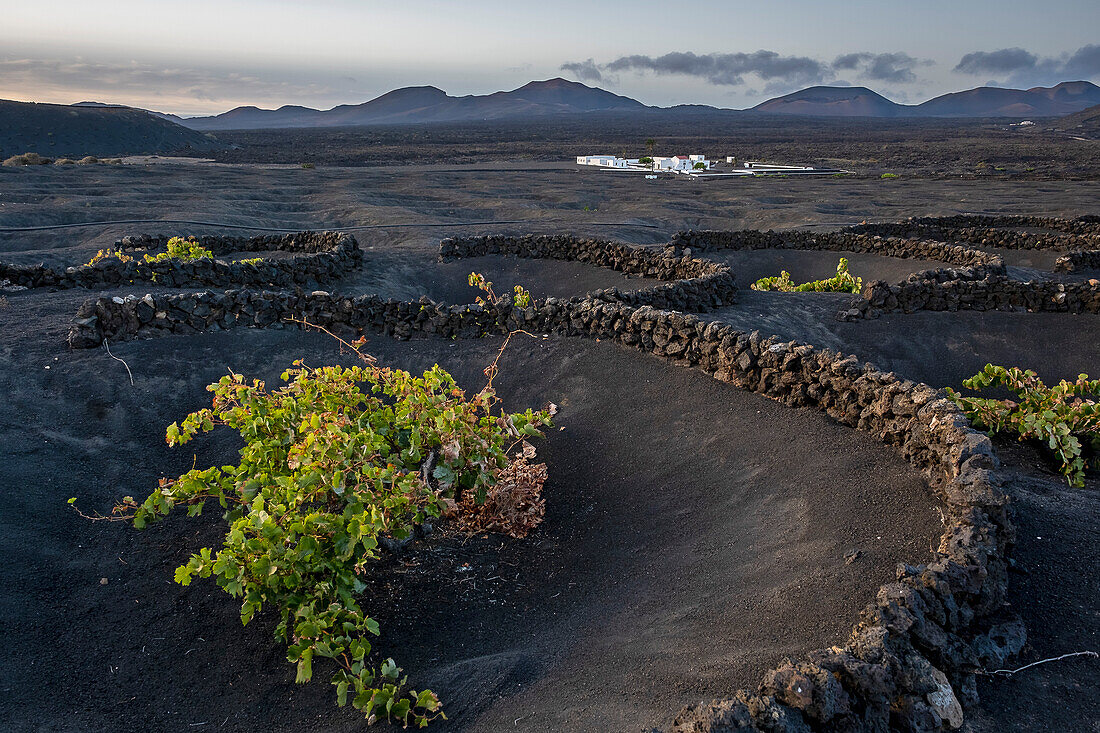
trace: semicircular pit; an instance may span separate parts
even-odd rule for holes
[[[848,270],[853,276],[862,278],[865,283],[875,280],[894,282],[904,280],[911,274],[926,270],[952,266],[943,262],[929,259],[909,259],[859,252],[821,250],[773,249],[716,250],[700,252],[696,256],[728,265],[734,270],[739,288],[747,288],[759,278],[778,276],[781,270],[788,270],[794,283],[799,283],[830,278],[835,275],[840,258],[847,258],[849,265]]]
[[[756,685],[762,672],[782,658],[843,641],[860,612],[899,562],[924,562],[941,529],[935,501],[920,474],[892,450],[813,411],[793,409],[614,344],[576,339],[516,339],[503,357],[496,384],[509,410],[553,401],[559,405],[558,427],[537,445],[550,470],[545,523],[525,540],[448,538],[442,531],[392,561],[394,571],[373,580],[368,610],[382,623],[376,653],[396,658],[417,687],[431,687],[444,699],[451,722],[438,730],[501,730],[520,717],[533,730],[626,730],[667,723],[682,704]],[[58,515],[50,499],[78,494],[100,502],[149,490],[160,474],[187,470],[197,452],[200,464],[231,461],[235,447],[228,439],[171,451],[160,440],[165,424],[209,402],[204,386],[231,368],[276,383],[278,373],[296,357],[320,364],[344,359],[330,338],[316,333],[253,330],[121,343],[114,352],[141,369],[135,388],[117,389],[109,356],[99,352],[68,354],[39,380],[63,378],[68,369],[84,375],[50,399],[51,462],[71,468],[54,476],[42,503],[28,505],[28,527],[50,518],[56,527],[12,559],[29,581],[62,596],[48,607],[38,607],[33,625],[68,650],[66,665],[41,665],[27,674],[25,700],[61,722],[72,718],[121,730],[174,727],[179,709],[235,710],[224,730],[300,730],[307,719],[316,730],[344,729],[357,713],[336,708],[322,674],[314,685],[296,686],[282,646],[272,638],[272,613],[242,629],[237,604],[208,581],[181,588],[170,583],[172,570],[188,552],[220,538],[215,510],[199,521],[176,518],[145,532]],[[396,341],[374,336],[365,347],[384,364],[419,370],[440,362],[468,389],[479,389],[501,339]],[[79,689],[69,700],[38,704],[32,690]],[[158,706],[117,706],[119,686],[140,699],[158,699]],[[30,481],[35,462],[12,461],[12,478]],[[64,566],[42,565],[40,553],[72,557]],[[106,394],[113,398],[90,412],[85,401]],[[102,674],[103,659],[119,667],[114,675]],[[97,583],[104,572],[112,577],[106,592]],[[84,440],[89,430],[104,440]]]
[[[484,275],[499,296],[511,293],[514,286],[519,285],[529,291],[534,298],[582,296],[592,291],[615,287],[621,290],[637,290],[661,284],[661,280],[633,275],[581,262],[550,259],[538,259],[499,255],[472,257],[443,262],[439,260],[438,252],[405,251],[398,253],[368,252],[362,267],[331,283],[331,290],[350,295],[373,294],[398,300],[416,300],[424,295],[437,302],[456,304],[470,303],[485,294],[468,284],[468,275],[473,272]]]

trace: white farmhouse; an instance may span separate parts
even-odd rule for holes
[[[577,163],[581,165],[588,165],[604,167],[616,167],[614,163],[618,160],[616,156],[608,155],[592,155],[590,156],[577,156]]]
[[[660,171],[689,172],[695,169],[696,164],[702,164],[704,169],[710,169],[710,162],[706,159],[704,155],[680,155],[669,157],[654,157],[653,169]]]

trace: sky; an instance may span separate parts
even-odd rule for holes
[[[545,0],[535,3],[512,0],[389,1],[353,0],[0,0],[0,98],[68,104],[88,100],[129,105],[184,115],[213,114],[246,104],[269,108],[291,103],[326,109],[338,104],[359,103],[405,85],[434,85],[453,95],[483,94],[516,88],[531,80],[561,76],[661,106],[688,103],[740,108],[814,84],[867,86],[900,103],[915,103],[943,93],[984,85],[1026,87],[1082,78],[1100,83],[1100,0],[758,0],[749,3],[736,0]]]

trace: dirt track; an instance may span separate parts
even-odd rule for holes
[[[900,458],[860,434],[603,343],[518,343],[505,368],[505,393],[519,405],[552,399],[563,406],[561,426],[542,451],[552,470],[548,520],[531,543],[466,545],[438,537],[413,558],[420,569],[391,589],[398,601],[382,610],[383,648],[446,697],[458,729],[625,730],[667,722],[681,704],[754,683],[763,667],[839,637],[898,560],[923,561],[939,523],[927,490]],[[271,377],[302,354],[317,362],[336,356],[326,338],[290,332],[236,332],[115,345],[138,379],[131,389],[123,367],[100,351],[70,353],[60,341],[84,292],[10,294],[2,310],[5,403],[0,409],[3,461],[0,531],[12,554],[3,571],[2,626],[16,630],[2,673],[6,682],[0,724],[18,730],[201,730],[196,721],[227,730],[342,730],[357,727],[355,715],[335,708],[327,685],[296,686],[267,620],[241,629],[232,601],[206,583],[182,589],[168,581],[188,551],[217,539],[212,522],[177,519],[148,532],[79,519],[63,502],[76,494],[85,508],[105,510],[114,498],[147,490],[160,475],[190,468],[191,457],[163,446],[162,427],[208,399],[202,387],[230,368]],[[113,218],[200,218],[316,229],[350,223],[530,218],[523,231],[570,231],[650,244],[678,229],[794,226],[968,211],[1073,215],[1093,212],[1096,184],[872,181],[756,181],[698,187],[684,181],[607,180],[565,169],[509,175],[431,170],[403,171],[164,167],[83,171],[17,170],[0,175],[0,225]],[[840,349],[933,385],[955,384],[989,360],[1033,366],[1048,380],[1100,369],[1100,317],[1001,313],[922,313],[847,324],[831,319],[843,297],[742,292],[742,302],[714,315],[744,327]],[[1013,579],[1012,601],[1034,631],[1024,662],[1095,645],[1100,629],[1095,544],[1100,486],[1071,492],[1043,470],[1038,455],[1003,451],[1019,477],[1021,564],[1031,574]],[[1096,665],[1080,660],[984,687],[986,708],[970,716],[977,730],[1078,729],[1100,717]],[[430,262],[440,231],[412,229],[359,237],[373,266],[330,287],[409,298],[419,288],[440,299],[462,293],[467,262],[449,270]],[[570,265],[487,259],[480,269],[501,286],[518,279],[538,293],[561,295],[624,283],[620,275]],[[134,228],[0,236],[4,259],[72,265]],[[370,349],[386,361],[420,368],[437,360],[474,385],[494,342],[397,343],[375,338]],[[754,269],[826,266],[791,252],[752,253]],[[196,445],[201,460],[223,461],[232,455],[228,440]],[[594,229],[592,221],[658,222],[663,229]],[[842,554],[854,546],[869,554],[851,567]],[[904,263],[867,261],[866,268],[903,269]],[[451,583],[462,561],[475,570]],[[1029,537],[1057,538],[1053,551]]]

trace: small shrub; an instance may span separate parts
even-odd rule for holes
[[[259,257],[251,258],[239,260],[239,264],[245,264],[254,266],[259,265],[263,263],[263,258]]]
[[[705,170],[707,166],[706,165],[705,163],[701,162],[696,162],[693,166],[694,171],[695,170]]]
[[[359,598],[365,587],[359,576],[378,555],[381,538],[406,539],[425,519],[455,513],[461,526],[522,536],[541,520],[543,506],[540,493],[546,466],[527,463],[536,451],[525,439],[541,435],[539,428],[550,425],[555,409],[493,414],[499,402],[492,385],[496,362],[486,369],[488,385],[470,398],[438,364],[417,378],[405,371],[377,366],[372,358],[361,354],[366,366],[309,368],[297,362],[283,374],[284,387],[268,392],[263,382],[231,373],[207,388],[214,394],[212,408],[197,411],[167,428],[166,441],[174,447],[219,427],[228,427],[243,438],[239,464],[192,470],[176,479],[166,479],[140,504],[128,496],[115,508],[115,517],[132,520],[138,530],[181,507],[197,517],[212,500],[222,506],[228,528],[221,549],[202,548],[174,573],[181,586],[212,575],[225,591],[241,601],[240,619],[246,624],[265,607],[277,607],[280,617],[275,636],[288,644],[287,660],[296,665],[299,684],[311,680],[315,658],[331,659],[338,706],[350,703],[372,722],[381,719],[422,726],[443,714],[440,700],[429,690],[411,692],[393,659],[370,663],[370,636],[380,635],[379,624],[364,611]]]
[[[146,254],[143,259],[147,262],[155,262],[173,259],[188,261],[205,258],[213,258],[213,251],[204,248],[194,237],[183,238],[179,237],[171,237],[166,244],[166,252],[159,253],[155,256]]]
[[[11,167],[35,165],[47,165],[52,163],[51,159],[43,157],[36,153],[23,153],[25,154],[16,155],[8,158],[3,161],[2,165]]]
[[[840,257],[835,277],[799,284],[793,283],[787,270],[781,271],[780,276],[764,277],[751,284],[750,289],[761,291],[796,292],[826,292],[859,293],[862,287],[862,278],[854,277],[848,272],[848,260]]]
[[[493,283],[486,280],[484,276],[472,271],[468,277],[468,282],[471,287],[475,287],[484,292],[488,297],[477,297],[475,302],[483,306],[487,306],[496,303],[500,300],[493,290]],[[517,307],[526,308],[531,304],[531,297],[529,291],[517,284],[513,289],[512,304]]]
[[[644,156],[639,159],[639,164],[645,165],[649,165],[653,164],[654,160],[651,156]]]
[[[315,164],[311,162],[305,162],[301,163],[301,168],[306,169],[313,169],[315,168]]]
[[[1083,487],[1086,467],[1100,467],[1100,380],[1089,380],[1087,374],[1080,374],[1075,382],[1063,380],[1053,387],[1047,387],[1033,371],[987,364],[983,370],[962,383],[965,388],[975,391],[993,387],[1003,387],[1015,393],[1019,400],[972,397],[963,397],[950,388],[946,389],[948,397],[958,405],[975,425],[994,433],[1007,432],[1016,434],[1020,440],[1035,439],[1044,443],[1061,462],[1061,471],[1071,486]],[[1086,450],[1092,454],[1091,461],[1085,454]]]
[[[882,179],[896,179],[900,177],[899,174],[891,173],[884,173],[879,177]]]
[[[116,250],[112,248],[99,249],[87,264],[89,266],[94,265],[98,262],[112,258],[118,259],[121,262],[129,262],[134,259],[120,250]]]

